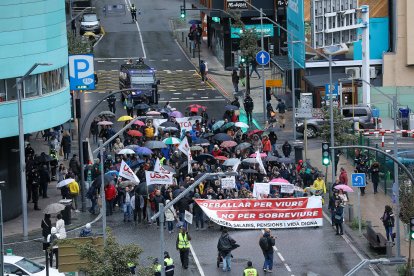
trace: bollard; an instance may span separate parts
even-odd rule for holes
[[[393,243],[389,241],[387,241],[386,244],[386,255],[388,259],[392,258],[393,253],[392,251]]]
[[[195,48],[197,47],[194,47],[193,50],[193,58],[195,58]]]
[[[188,48],[188,38],[186,36],[185,39],[186,48]]]
[[[184,32],[182,32],[182,42],[184,42]]]
[[[346,205],[348,206],[348,221],[351,222],[354,220],[354,212],[353,205],[351,204]]]

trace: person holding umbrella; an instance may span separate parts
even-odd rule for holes
[[[48,236],[51,232],[52,225],[50,217],[52,216],[49,214],[44,214],[44,218],[42,220],[41,225],[42,231],[42,235],[44,238],[46,240]]]

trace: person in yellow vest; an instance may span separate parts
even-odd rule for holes
[[[257,269],[254,268],[251,261],[248,261],[247,263],[247,267],[245,268],[243,272],[243,276],[258,276],[258,274]]]
[[[183,225],[179,225],[180,230],[177,237],[176,246],[177,250],[179,250],[181,263],[184,269],[188,269],[189,257],[189,251],[190,245],[189,241],[192,239],[186,230]]]
[[[135,275],[136,271],[136,264],[133,262],[131,261],[127,263],[129,269],[131,274],[134,275]]]
[[[161,276],[162,267],[161,264],[159,264],[158,258],[155,258],[153,262],[153,266],[154,276]]]
[[[168,276],[173,276],[174,274],[174,268],[175,268],[173,259],[170,257],[168,252],[166,250],[164,253],[164,257],[165,275]]]
[[[72,182],[68,184],[68,186],[73,205],[72,208],[73,209],[77,212],[79,212],[78,207],[78,202],[77,200],[79,193],[80,190],[79,185],[76,181],[72,181]]]

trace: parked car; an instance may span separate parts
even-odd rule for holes
[[[4,255],[4,276],[22,276],[24,275],[29,276],[46,276],[46,266],[42,265],[20,256],[12,256]],[[65,276],[65,273],[59,273],[58,269],[49,268],[49,276]]]
[[[344,106],[342,109],[342,113],[346,120],[354,121],[354,118],[359,120],[359,127],[362,129],[368,129],[375,128],[375,124],[373,120],[372,111],[370,107],[366,106]],[[318,136],[321,130],[322,125],[325,123],[329,124],[329,119],[328,121],[321,119],[307,119],[307,138],[313,138]],[[296,132],[304,134],[304,125],[302,120],[296,124]]]
[[[88,12],[83,14],[80,20],[80,35],[82,35],[86,32],[92,32],[95,34],[100,34],[101,32],[101,28],[100,19],[98,19],[97,14],[92,12]]]

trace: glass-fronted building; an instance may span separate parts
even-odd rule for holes
[[[17,92],[16,83],[35,63],[48,63],[48,66],[38,66],[28,78],[24,80],[22,87],[23,101],[24,130],[26,134],[35,132],[54,127],[68,121],[71,116],[70,98],[67,68],[68,57],[66,27],[65,0],[0,0],[0,7],[0,159],[0,181],[6,181],[6,187],[2,188],[4,201],[4,206],[12,206],[16,208],[6,208],[5,219],[17,216],[21,213],[19,176],[18,129]]]

